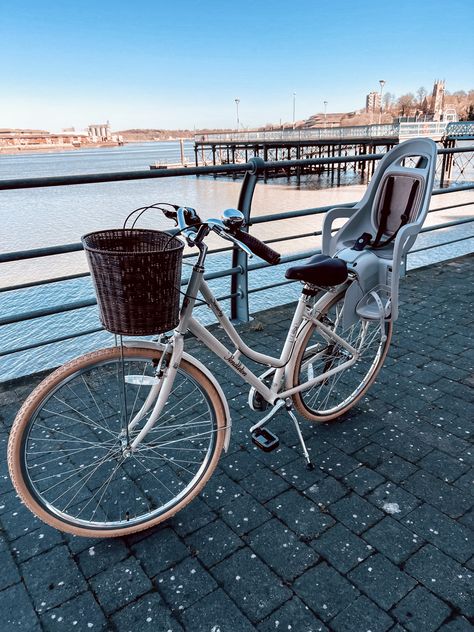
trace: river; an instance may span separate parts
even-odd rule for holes
[[[217,217],[223,209],[236,206],[241,182],[232,179],[186,176],[186,177],[7,191],[0,194],[0,253],[77,242],[82,234],[99,229],[121,226],[128,213],[135,208],[158,201],[168,201],[194,207],[204,217]],[[155,162],[176,163],[180,158],[179,142],[170,142],[132,144],[112,148],[80,149],[66,152],[0,155],[0,179],[140,170]],[[295,183],[282,180],[258,185],[255,192],[252,214],[256,216],[289,210],[354,202],[362,197],[365,186],[353,172],[348,172],[343,179],[345,186],[329,189],[327,177],[311,176],[298,188]],[[92,327],[98,323],[95,308],[0,327],[0,349],[5,350]],[[0,358],[0,380],[51,367],[68,358],[110,341],[110,334],[100,333]],[[0,293],[0,306],[3,317],[51,305],[57,305],[92,296],[92,287],[87,279]],[[83,252],[1,265],[0,270],[0,288],[85,271],[85,258]],[[322,218],[318,216],[257,226],[252,232],[263,239],[276,238],[320,229]],[[297,285],[252,295],[251,310],[255,311],[297,298]],[[473,250],[471,240],[449,247],[428,251],[429,255],[414,255],[409,262],[412,267]],[[320,237],[312,237],[275,245],[283,253],[314,249],[320,247]],[[472,199],[472,191],[433,198],[433,208],[452,204],[459,204]],[[284,276],[282,268],[251,276],[251,285],[255,288]],[[170,223],[157,213],[150,212],[141,222],[142,226],[163,229],[170,227]],[[461,207],[454,212],[442,211],[429,217],[429,222],[436,223],[465,215],[470,209]],[[227,267],[230,261],[226,254],[210,260],[210,269]],[[229,279],[214,284],[216,294],[229,292]],[[185,155],[190,158],[193,154],[192,142],[185,142]],[[443,241],[445,235],[422,238]],[[454,238],[466,227],[454,230]],[[212,246],[223,245],[214,240]]]

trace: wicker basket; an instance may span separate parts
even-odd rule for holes
[[[101,321],[106,330],[116,334],[137,335],[149,335],[172,330],[178,323],[182,257],[184,245],[180,240],[160,231],[137,229],[111,229],[85,234],[82,239],[97,296]]]

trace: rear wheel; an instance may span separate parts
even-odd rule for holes
[[[344,331],[342,327],[342,319],[345,291],[329,299],[317,318],[357,350],[360,354],[358,361],[351,366],[336,373],[305,391],[293,394],[293,402],[298,412],[311,421],[322,422],[329,421],[342,415],[352,408],[368,389],[376,377],[382,366],[389,348],[392,334],[392,323],[369,320],[358,318],[355,323]],[[306,331],[302,335],[302,339],[297,354],[293,382],[295,386],[311,379],[346,362],[349,358],[348,352],[338,342],[326,338],[314,324],[308,323]]]
[[[8,453],[9,468],[14,485],[25,504],[41,519],[58,529],[83,536],[106,537],[123,535],[153,526],[172,516],[197,495],[209,478],[218,461],[224,442],[225,413],[218,393],[208,378],[193,365],[182,360],[172,390],[159,419],[134,452],[128,455],[122,434],[122,401],[126,401],[126,419],[131,420],[141,408],[152,386],[156,382],[155,371],[162,352],[151,349],[124,348],[123,367],[119,348],[110,348],[87,354],[62,366],[38,386],[21,408],[12,428]],[[149,418],[149,411],[130,435],[133,440]]]

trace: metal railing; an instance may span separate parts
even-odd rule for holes
[[[256,184],[264,171],[279,166],[284,167],[370,161],[378,161],[384,154],[372,154],[364,156],[351,156],[305,160],[265,162],[260,158],[252,158],[248,163],[220,166],[183,168],[81,175],[14,179],[0,181],[0,190],[8,190],[49,187],[183,176],[226,174],[233,172],[245,173],[237,206],[243,213],[249,226],[301,217],[324,214],[335,205],[289,211],[257,217],[251,217],[252,202]],[[231,301],[231,316],[234,320],[247,321],[249,317],[249,294],[283,285],[292,281],[279,281],[257,289],[249,289],[248,273],[268,267],[265,262],[249,265],[246,254],[236,247],[209,250],[210,254],[232,251],[232,263],[230,268],[206,274],[205,278],[209,280],[231,277],[231,291],[218,299]],[[93,296],[87,299],[72,301],[66,304],[32,310],[0,318],[0,326],[4,326],[89,307],[97,304]],[[0,264],[36,259],[42,257],[77,252],[83,249],[81,242],[0,254]],[[0,351],[0,356],[5,356],[53,343],[101,331],[100,325],[69,335],[58,336]],[[1,287],[0,292],[12,291],[42,285],[83,278],[90,274],[81,273]],[[423,228],[423,233],[444,229],[474,221],[472,216]],[[442,195],[474,189],[473,183],[435,190],[432,195]],[[267,244],[322,235],[322,231],[318,230],[283,238],[269,239]],[[411,252],[418,252],[469,239],[469,235],[444,242],[419,248]],[[281,265],[303,259],[309,255],[306,251],[281,257]],[[474,146],[468,148],[442,149],[438,152],[447,155],[458,152],[474,151]],[[429,213],[474,204],[474,199],[469,202],[433,209]],[[354,206],[355,202],[336,205],[348,207]],[[312,254],[320,251],[312,249]]]
[[[195,143],[246,142],[296,141],[314,141],[333,140],[349,141],[355,139],[367,139],[394,138],[401,140],[422,136],[434,138],[438,140],[445,136],[473,139],[474,135],[474,121],[453,122],[441,121],[418,121],[416,122],[403,122],[391,124],[378,124],[359,126],[337,127],[328,127],[292,130],[285,129],[277,130],[263,130],[232,131],[225,133],[211,133],[203,135],[195,135]]]

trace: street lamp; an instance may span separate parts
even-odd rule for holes
[[[296,123],[295,113],[296,111],[296,94],[297,93],[293,92],[293,130],[295,129]]]
[[[382,98],[384,86],[386,82],[385,80],[379,80],[380,88],[380,105],[379,120],[379,124],[381,124],[382,116]]]
[[[239,98],[235,98],[236,110],[236,118],[237,126],[237,130],[238,132],[240,127],[239,112],[239,106],[240,100]]]
[[[327,119],[327,109],[328,101],[324,101],[324,120],[325,128],[327,125],[326,123]]]

